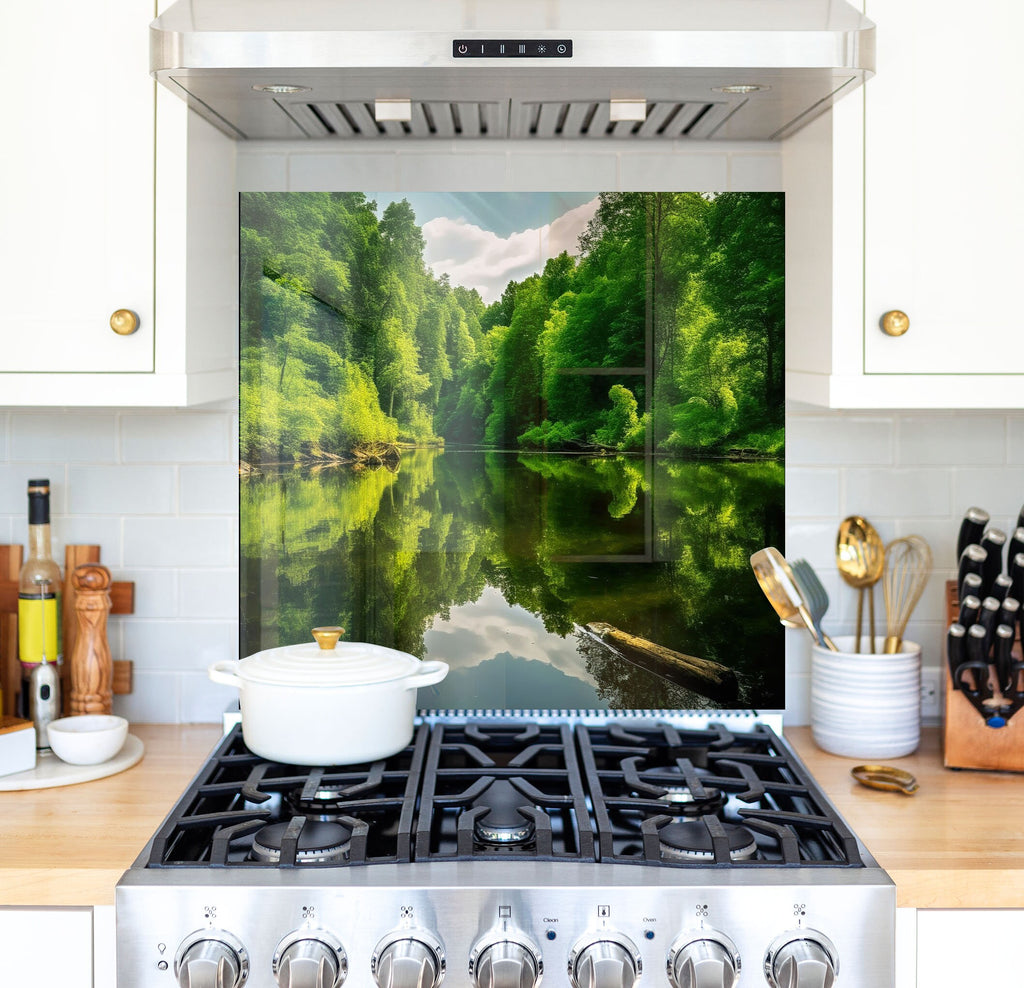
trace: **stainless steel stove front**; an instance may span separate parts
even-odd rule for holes
[[[862,869],[787,868],[750,871],[732,868],[654,869],[624,865],[521,861],[394,864],[367,868],[285,869],[259,873],[238,869],[130,870],[116,888],[119,988],[172,988],[176,985],[209,988],[337,988],[343,983],[354,988],[434,988],[438,985],[531,988],[542,979],[546,988],[631,988],[642,977],[643,985],[679,988],[732,988],[742,970],[742,986],[829,986],[836,975],[851,988],[891,988],[894,982],[895,886],[871,860]]]

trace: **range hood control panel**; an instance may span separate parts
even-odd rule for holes
[[[457,39],[452,41],[452,53],[454,58],[517,58],[521,57],[540,58],[571,58],[573,53],[573,42],[569,39],[524,40],[520,39],[501,40]]]

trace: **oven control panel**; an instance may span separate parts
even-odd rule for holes
[[[118,978],[121,984],[154,988],[201,985],[216,988],[339,988],[343,984],[381,988],[438,988],[443,984],[465,988],[535,988],[542,980],[546,988],[733,988],[739,984],[791,988],[812,985],[828,988],[841,975],[843,984],[893,988],[895,889],[884,883],[739,885],[724,871],[717,882],[671,887],[663,883],[595,887],[591,881],[529,887],[478,887],[469,883],[425,888],[371,884],[372,869],[332,869],[337,885],[281,886],[281,878],[245,885],[177,884],[167,887],[122,882],[117,891]]]

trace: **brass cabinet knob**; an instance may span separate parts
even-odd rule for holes
[[[124,336],[133,334],[139,328],[139,316],[134,312],[127,309],[118,309],[110,316],[110,327],[116,334]]]
[[[892,310],[885,313],[882,317],[880,323],[882,330],[887,334],[894,337],[901,336],[907,332],[910,325],[910,321],[908,316],[905,312],[898,310]]]

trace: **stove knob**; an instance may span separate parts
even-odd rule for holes
[[[319,930],[290,934],[279,945],[274,955],[272,970],[280,988],[339,988],[347,976],[347,956],[342,946],[331,934]]]
[[[175,960],[175,972],[180,988],[240,988],[247,978],[249,969],[248,956],[242,944],[233,935],[217,930],[202,930],[192,934],[183,941],[178,949]]]
[[[808,929],[790,932],[777,937],[768,950],[765,957],[765,974],[773,988],[832,988],[838,974],[838,957],[834,946],[829,939],[817,931]]]
[[[501,940],[474,948],[470,960],[470,970],[477,988],[535,988],[543,971],[543,964],[536,948],[524,942],[513,940]]]
[[[446,970],[442,945],[433,935],[421,930],[392,934],[379,943],[371,960],[371,971],[379,988],[437,988]]]
[[[733,942],[722,933],[707,931],[696,937],[692,934],[681,935],[673,944],[668,956],[668,974],[674,988],[733,988],[739,978],[740,966],[739,955]]]
[[[624,936],[603,934],[600,939],[589,939],[578,942],[571,952],[569,960],[569,975],[574,988],[633,988],[641,972],[640,954],[635,945]]]

